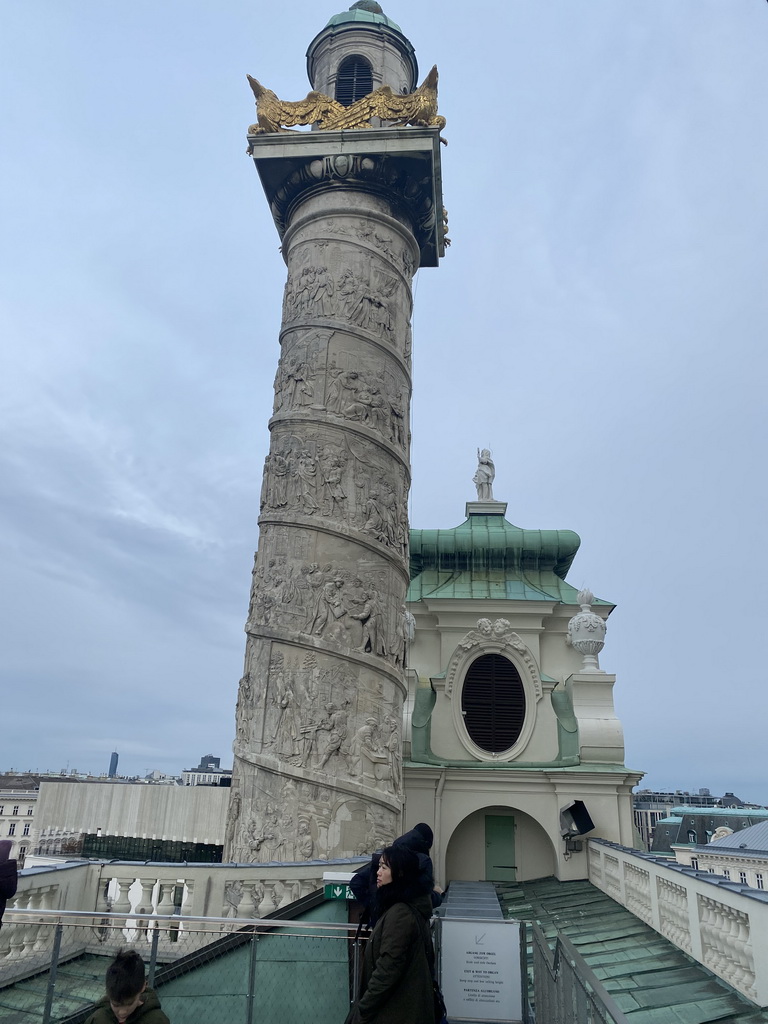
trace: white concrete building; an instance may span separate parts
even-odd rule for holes
[[[38,796],[37,791],[27,790],[0,790],[0,839],[9,839],[13,844],[10,856],[18,861],[21,868],[24,864],[25,858],[31,846],[34,819]]]
[[[768,821],[761,821],[744,829],[725,835],[706,844],[672,844],[676,862],[682,865],[722,876],[729,880],[761,890],[765,890],[768,879]]]

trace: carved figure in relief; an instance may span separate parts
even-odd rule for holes
[[[296,849],[297,859],[302,860],[309,860],[313,858],[314,848],[314,844],[311,836],[309,819],[300,818],[298,823]]]
[[[332,298],[334,291],[334,283],[326,267],[318,267],[316,273],[312,297],[316,310],[325,316],[330,316],[333,312]]]
[[[342,481],[343,471],[348,460],[345,453],[327,446],[320,461],[323,483],[323,499],[322,516],[329,516],[338,515],[344,519],[346,513],[347,495],[343,487]]]
[[[293,690],[288,686],[279,693],[277,698],[278,716],[273,738],[278,740],[279,753],[287,757],[297,756],[300,752],[299,747],[299,731],[300,727]]]
[[[387,397],[389,416],[389,438],[394,443],[405,449],[407,445],[405,423],[405,413],[407,406],[406,392],[403,388],[396,390],[388,390]]]
[[[343,620],[347,616],[348,611],[344,602],[342,593],[345,581],[340,577],[336,577],[323,584],[322,593],[318,615],[312,631],[315,635],[321,636],[327,631],[330,637],[340,642],[346,641],[346,625]]]
[[[478,501],[493,501],[492,485],[495,477],[495,467],[491,457],[491,452],[487,449],[482,449],[482,451],[478,448],[477,452],[478,460],[478,466],[472,481],[476,484]]]
[[[370,781],[386,781],[385,777],[387,773],[382,770],[382,766],[389,764],[389,754],[381,745],[377,720],[369,716],[357,731],[350,747],[350,757],[351,763],[349,771],[350,776],[360,775]]]
[[[346,317],[351,318],[353,309],[357,306],[358,285],[354,275],[350,268],[346,268],[342,273],[338,286],[338,293],[341,297],[340,310]]]
[[[389,734],[386,741],[386,747],[389,754],[390,779],[395,795],[400,795],[402,790],[400,745],[399,728],[398,722],[396,718],[392,717],[387,719]]]
[[[407,637],[407,630],[408,624],[406,616],[408,614],[403,604],[400,615],[395,616],[395,624],[389,646],[389,654],[392,656],[395,667],[405,667],[406,661]]]
[[[362,622],[362,644],[356,649],[362,652],[369,652],[375,655],[382,655],[387,654],[384,641],[384,627],[383,614],[376,589],[372,588],[365,595],[365,603],[361,611],[350,616]]]
[[[304,448],[299,457],[295,469],[295,479],[298,481],[296,499],[298,511],[304,514],[311,515],[319,508],[315,495],[317,484],[317,464],[310,451]]]
[[[238,909],[243,897],[243,884],[239,879],[225,883],[224,900],[224,912],[223,916],[227,918],[231,917],[235,919],[238,915]]]
[[[284,508],[288,502],[288,489],[290,477],[290,463],[287,455],[276,450],[270,457],[270,474],[271,486],[267,503],[276,508]]]
[[[231,796],[225,833],[225,839],[224,843],[225,849],[232,849],[232,845],[239,825],[239,820],[241,811],[242,801],[239,791],[235,790]]]
[[[329,732],[324,752],[319,763],[315,767],[319,770],[323,769],[334,754],[341,754],[342,744],[347,734],[347,717],[343,709],[339,709],[332,703],[327,703],[326,708],[328,716],[325,722],[321,723],[319,728]]]
[[[308,364],[299,360],[294,359],[289,362],[284,374],[284,379],[281,390],[281,394],[287,401],[287,405],[289,409],[305,407],[311,405],[314,394],[314,388]]]
[[[371,534],[377,541],[386,542],[387,538],[387,530],[386,515],[380,499],[378,490],[373,489],[363,505],[363,514],[365,518],[362,528],[364,532]]]

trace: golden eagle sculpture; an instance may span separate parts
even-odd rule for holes
[[[320,130],[351,130],[371,127],[370,119],[376,117],[392,126],[445,127],[447,121],[437,113],[437,95],[438,71],[435,65],[414,93],[402,95],[393,92],[390,86],[383,86],[346,107],[330,97],[315,91],[310,92],[305,99],[297,102],[282,101],[272,91],[265,88],[251,76],[247,76],[256,99],[257,109],[257,123],[249,127],[249,134],[278,132],[294,126],[316,124]]]
[[[327,128],[326,119],[334,114],[339,115],[347,110],[339,102],[322,93],[314,91],[310,92],[304,100],[293,102],[280,100],[274,92],[264,87],[255,79],[249,75],[247,77],[255,97],[257,109],[257,122],[249,127],[248,134],[272,133],[286,130],[292,126],[317,124],[322,128]]]

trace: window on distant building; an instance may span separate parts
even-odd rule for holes
[[[12,813],[14,816],[18,815],[19,811],[19,805],[15,805],[14,804]]]
[[[28,816],[32,816],[33,814],[33,806],[32,808],[31,806],[27,808],[27,814]]]
[[[372,67],[368,60],[358,55],[352,55],[345,58],[339,65],[336,82],[336,98],[338,102],[347,107],[373,91]]]
[[[722,870],[722,874],[726,879],[730,880],[730,870],[726,868]]]
[[[525,719],[526,705],[524,689],[520,675],[513,663],[499,654],[488,654],[477,658],[469,667],[463,685],[461,703],[465,726],[470,737],[480,748],[491,753],[500,753],[512,747],[519,738]]]
[[[694,829],[690,829],[687,831],[688,843],[692,844],[696,844],[697,840],[697,834]]]
[[[740,871],[739,874],[739,881],[743,884],[747,884],[747,875],[745,871]]]
[[[690,864],[691,868],[697,870],[699,865],[698,864],[698,859],[692,856]]]
[[[4,806],[2,805],[0,805],[0,815],[1,817],[4,813]]]
[[[755,879],[756,877],[756,888],[760,889],[764,889],[764,881],[762,873],[756,872]]]
[[[14,823],[9,823],[8,835],[12,837],[15,833],[16,828],[16,824]]]
[[[23,836],[28,836],[30,833],[30,823],[26,822],[28,823],[24,823],[23,828]]]

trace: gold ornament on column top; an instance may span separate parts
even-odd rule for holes
[[[438,75],[437,66],[433,67],[421,85],[412,94],[398,95],[387,85],[374,91],[347,107],[323,93],[311,91],[305,99],[294,102],[280,100],[274,92],[266,88],[249,75],[247,77],[256,99],[257,111],[257,122],[248,128],[249,135],[286,131],[295,126],[315,125],[321,130],[355,130],[371,127],[370,120],[373,116],[389,122],[391,127],[411,125],[419,127],[435,127],[441,130],[447,125],[445,118],[437,114],[437,93]]]

